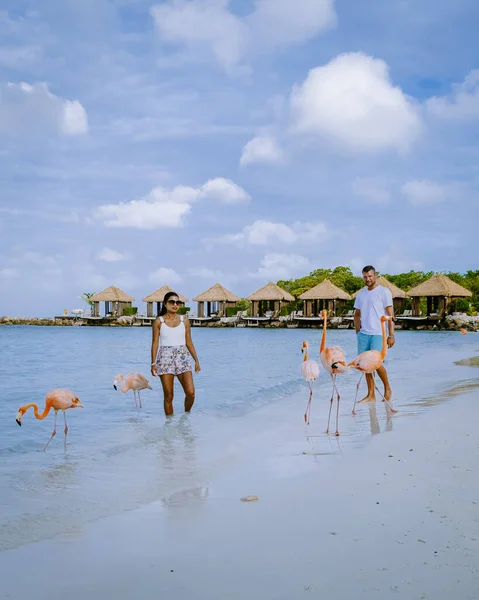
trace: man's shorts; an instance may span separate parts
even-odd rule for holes
[[[369,335],[359,332],[357,336],[358,355],[365,351],[374,350],[381,352],[383,343],[382,335]]]

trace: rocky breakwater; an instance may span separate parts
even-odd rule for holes
[[[471,316],[464,313],[460,313],[456,314],[448,315],[445,320],[445,329],[457,330],[464,329],[468,331],[479,331],[479,316]]]
[[[57,318],[32,318],[18,317],[2,316],[0,319],[0,325],[23,325],[46,326],[73,326],[73,320]]]

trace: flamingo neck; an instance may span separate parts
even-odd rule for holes
[[[382,333],[383,342],[382,347],[381,356],[383,360],[386,356],[387,350],[387,343],[386,330],[385,321],[381,321]]]
[[[41,420],[45,418],[49,413],[51,408],[51,404],[47,403],[45,406],[43,413],[40,414],[37,405],[33,403],[25,405],[23,408],[25,413],[31,406],[34,410],[34,414],[36,418],[37,419]]]
[[[305,352],[303,362],[306,362],[308,360],[308,356],[309,352],[308,346],[305,347]]]
[[[120,387],[121,391],[125,393],[129,391],[130,388],[126,385],[125,379],[123,375],[122,375],[120,379]]]
[[[323,328],[322,337],[320,349],[320,354],[322,353],[325,347],[326,343],[326,339],[327,321],[327,316],[324,317]]]

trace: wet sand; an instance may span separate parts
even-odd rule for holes
[[[479,410],[476,389],[463,388],[395,430],[373,437],[366,447],[341,455],[341,441],[331,440],[332,456],[312,456],[315,448],[301,439],[302,452],[286,457],[284,448],[275,451],[276,470],[264,463],[260,445],[223,475],[143,508],[96,522],[81,531],[0,553],[0,597],[12,600],[102,599],[110,594],[117,600],[189,599],[221,600],[230,599],[295,600],[300,598],[433,600],[477,599],[479,587],[479,486],[476,468],[479,462]],[[385,407],[379,402],[375,405],[360,405],[359,410],[370,411],[372,430],[383,422]],[[258,501],[242,502],[241,497],[257,495]],[[282,461],[288,461],[288,468],[281,472]],[[319,423],[315,425],[316,434],[321,435]]]

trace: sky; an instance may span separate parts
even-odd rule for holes
[[[358,275],[366,263],[387,274],[411,270],[460,271],[479,268],[479,42],[479,2],[473,0],[245,0],[3,0],[0,10],[0,316],[53,316],[84,305],[78,296],[116,285],[135,298],[134,304],[144,311],[141,299],[166,283],[191,299],[218,281],[242,298],[269,282],[302,276],[317,268],[348,266]]]

